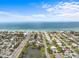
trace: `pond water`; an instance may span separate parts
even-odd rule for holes
[[[27,52],[23,57],[24,58],[45,58],[41,56],[40,51],[40,50],[36,48],[28,47]]]

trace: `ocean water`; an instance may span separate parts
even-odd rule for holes
[[[30,30],[28,31],[33,30],[41,31],[39,30],[43,31],[45,30],[48,31],[79,31],[79,22],[32,22],[34,23],[30,22],[25,22],[27,23],[0,23],[0,30]]]

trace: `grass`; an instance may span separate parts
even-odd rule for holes
[[[50,44],[47,44],[48,49],[47,47],[47,49],[49,54],[52,54],[52,50],[51,49],[50,50],[51,46]]]
[[[41,56],[44,57],[45,57],[45,48],[43,47],[41,47],[40,52]]]
[[[62,48],[58,46],[57,45],[57,49],[59,53],[63,52]]]
[[[75,49],[76,53],[78,53],[79,55],[79,48],[77,48]]]
[[[50,54],[51,59],[52,58],[55,58],[55,55],[54,54]]]
[[[32,47],[33,49],[37,47],[36,45],[32,45]]]
[[[28,42],[23,49],[20,55],[19,54],[19,58],[23,57],[24,54],[27,53],[27,50],[29,46]]]

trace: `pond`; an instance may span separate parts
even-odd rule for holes
[[[37,48],[28,47],[27,52],[28,53],[24,54],[23,58],[44,58],[46,57],[42,57],[40,53],[40,50]]]

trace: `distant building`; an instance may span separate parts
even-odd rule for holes
[[[72,43],[73,48],[74,47],[78,47],[78,45],[74,43]]]
[[[51,50],[54,52],[56,52],[56,50],[57,50],[55,46],[51,46]]]
[[[62,53],[56,53],[55,56],[57,58],[62,58],[62,56],[63,58]]]
[[[61,47],[62,45],[61,41],[58,39],[56,41],[59,46]]]

